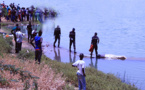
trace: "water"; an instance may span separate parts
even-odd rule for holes
[[[46,33],[43,33],[44,42],[43,44],[45,45],[49,43],[51,45],[53,44],[54,39],[53,35],[54,29],[57,25],[60,25],[62,31],[61,40],[61,44],[60,55],[58,53],[59,51],[57,47],[55,51],[50,45],[50,47],[45,48],[44,53],[45,51],[47,56],[53,59],[58,59],[58,61],[67,62],[73,62],[73,59],[69,59],[75,55],[70,56],[68,51],[69,45],[69,40],[68,36],[73,27],[76,28],[76,44],[77,52],[81,53],[82,52],[88,55],[89,55],[89,49],[91,41],[91,37],[93,36],[95,32],[98,32],[98,35],[100,39],[99,47],[98,52],[101,54],[108,54],[123,55],[125,56],[129,59],[124,61],[116,60],[100,60],[100,59],[96,61],[95,59],[91,60],[88,58],[84,59],[87,65],[88,66],[92,66],[106,73],[111,73],[119,75],[119,77],[123,79],[125,74],[125,76],[126,80],[132,83],[135,83],[135,85],[143,90],[145,90],[145,58],[144,54],[145,50],[145,30],[144,32],[145,27],[144,22],[145,24],[145,9],[144,4],[145,6],[145,1],[143,0],[107,0],[109,1],[103,0],[67,0],[68,1],[64,0],[59,1],[53,0],[43,0],[43,2],[40,0],[34,0],[36,1],[30,0],[25,0],[25,2],[18,0],[7,0],[6,3],[8,3],[8,1],[18,3],[22,6],[29,6],[33,4],[33,5],[43,7],[47,7],[49,6],[55,9],[60,12],[60,14],[58,18],[54,20],[48,20],[43,26],[43,31]],[[77,55],[75,60],[79,59]],[[59,55],[56,56],[55,52]]]

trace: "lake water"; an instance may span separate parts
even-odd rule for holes
[[[85,58],[84,60],[88,66],[92,66],[105,73],[112,73],[123,79],[125,75],[126,82],[130,82],[135,84],[139,89],[145,90],[145,33],[145,9],[144,4],[145,6],[145,0],[107,0],[109,1],[103,0],[66,0],[42,0],[34,0],[36,1],[30,0],[21,1],[19,0],[8,0],[4,3],[15,2],[17,5],[18,3],[22,6],[28,6],[33,5],[41,7],[51,7],[60,12],[59,17],[54,20],[48,20],[44,23],[43,27],[43,31],[44,45],[49,43],[52,46],[54,39],[53,35],[54,29],[58,24],[61,28],[62,33],[61,38],[61,49],[49,47],[45,47],[44,51],[48,57],[52,59],[64,62],[73,62],[79,59],[77,55],[69,54],[68,50],[69,46],[69,33],[73,27],[76,29],[76,51],[80,53],[82,52],[87,55],[89,55],[89,49],[91,41],[91,37],[97,32],[100,39],[99,47],[98,52],[101,54],[107,54],[122,55],[127,57],[127,60],[122,61],[120,60],[106,60],[100,59],[96,60],[96,59]]]

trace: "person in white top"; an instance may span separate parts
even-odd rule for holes
[[[81,59],[72,64],[73,67],[77,67],[78,69],[77,73],[78,81],[79,90],[84,89],[82,90],[86,90],[86,86],[85,75],[86,77],[85,70],[85,62],[83,60],[84,54],[81,53],[79,56],[80,58]]]
[[[16,33],[16,53],[20,53],[18,52],[21,51],[22,41],[23,39],[23,35],[21,31],[20,32],[20,28],[19,27]]]

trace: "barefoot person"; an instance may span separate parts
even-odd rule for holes
[[[55,48],[55,44],[58,39],[58,48],[60,45],[60,40],[61,30],[58,24],[57,29],[56,27],[54,32],[55,40],[53,45]]]
[[[99,37],[97,35],[97,31],[92,38],[91,44],[93,45],[93,50],[95,49],[96,55],[97,58],[98,54],[98,49]],[[92,55],[93,51],[91,53],[91,57],[92,59]]]
[[[41,61],[42,49],[42,44],[43,38],[41,37],[42,33],[41,29],[38,34],[38,36],[35,36],[35,37],[31,39],[31,43],[32,45],[35,49],[35,61],[39,60],[38,61],[39,65]],[[35,45],[34,46],[33,41],[35,41]]]
[[[85,75],[86,77],[85,70],[85,62],[83,60],[84,54],[81,53],[79,56],[80,58],[81,59],[72,64],[73,67],[77,67],[78,69],[77,74],[78,80],[79,90],[83,90],[81,89],[86,90],[86,86]]]
[[[69,50],[71,53],[71,45],[73,44],[74,49],[74,53],[76,53],[75,38],[75,28],[73,28],[71,32],[69,34],[70,41]]]
[[[28,26],[27,26],[28,38],[28,43],[30,41],[32,37],[31,32],[32,34],[32,26],[30,21]]]

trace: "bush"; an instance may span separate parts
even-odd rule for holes
[[[11,37],[4,39],[1,35],[0,37],[0,45],[1,49],[0,47],[0,53],[10,53],[11,52],[13,43],[12,42],[12,38],[9,38]]]
[[[35,57],[35,53],[29,50],[25,49],[24,49],[20,51],[17,56],[19,59],[34,59]]]

